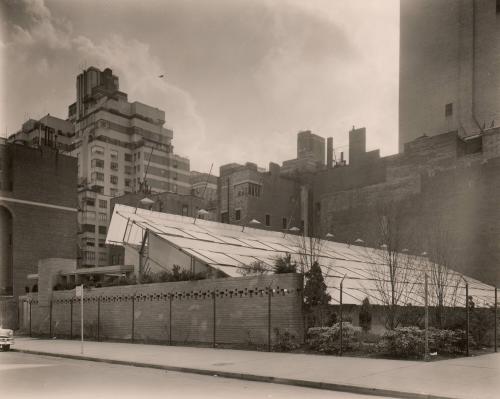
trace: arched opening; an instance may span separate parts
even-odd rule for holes
[[[0,205],[0,295],[13,295],[13,232],[12,213],[5,207]]]

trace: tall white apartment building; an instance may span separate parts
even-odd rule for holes
[[[119,80],[108,67],[103,72],[92,66],[77,76],[77,100],[68,108],[68,120],[72,122],[75,128],[74,144],[71,154],[78,158],[79,191],[80,210],[79,215],[79,238],[81,257],[80,265],[86,267],[94,267],[107,264],[107,250],[104,244],[110,216],[110,198],[130,192],[162,192],[169,191],[189,195],[191,188],[189,159],[174,155],[172,143],[173,131],[165,127],[165,111],[137,102],[129,102],[126,93],[119,91]]]

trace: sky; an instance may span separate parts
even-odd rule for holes
[[[166,126],[174,130],[173,151],[190,159],[192,169],[207,173],[213,163],[215,175],[222,164],[233,162],[254,162],[263,167],[296,157],[296,134],[303,129],[325,137],[333,137],[336,156],[348,151],[348,131],[354,126],[367,128],[368,150],[380,148],[383,156],[397,152],[398,120],[399,0],[26,0],[2,0],[0,38],[0,137],[16,132],[27,118],[39,119],[47,113],[66,119],[68,105],[76,100],[76,75],[89,66],[110,67],[120,80],[120,90],[128,93],[129,101],[138,101],[165,110]]]

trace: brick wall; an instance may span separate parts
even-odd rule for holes
[[[243,344],[266,345],[268,341],[268,317],[269,303],[271,310],[271,333],[274,340],[274,328],[290,331],[300,341],[303,336],[303,325],[301,291],[302,283],[300,275],[293,274],[246,277],[126,286],[95,288],[85,292],[84,309],[84,330],[87,337],[95,339],[126,340],[141,342],[170,342],[182,344],[198,343],[212,344],[214,337],[214,309],[215,313],[215,339],[217,344]],[[31,334],[36,335],[49,335],[63,337],[78,337],[80,330],[80,302],[74,298],[74,291],[57,291],[53,293],[52,305],[41,307],[38,303],[37,294],[30,294],[22,298],[23,302],[32,301],[31,322]],[[21,314],[22,329],[29,334],[29,317]],[[26,313],[29,305],[20,307]],[[273,290],[269,296],[269,285]]]

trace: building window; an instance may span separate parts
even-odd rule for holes
[[[90,220],[95,220],[95,212],[88,212],[88,211],[84,213],[84,218]]]
[[[94,261],[95,259],[95,252],[91,251],[84,251],[84,259],[88,261]]]
[[[116,162],[111,162],[110,169],[111,167],[111,170],[117,171],[118,169],[118,163]]]
[[[131,179],[125,179],[124,181],[125,187],[130,187],[131,185]]]
[[[131,162],[132,160],[132,155],[130,154],[125,153],[124,156],[124,160],[127,162]]]
[[[106,209],[107,207],[107,201],[105,200],[101,200],[100,198],[99,203],[99,208]]]
[[[89,237],[87,237],[86,240],[86,245],[89,246],[94,247],[95,245],[95,238]]]
[[[91,175],[91,180],[94,181],[104,181],[104,174],[100,172],[93,172]]]
[[[112,175],[110,177],[110,182],[113,184],[118,184],[118,176]]]
[[[221,214],[221,222],[224,223],[229,223],[229,221],[228,212],[224,212],[222,213]]]
[[[100,248],[104,248],[105,246],[105,240],[101,239],[99,239],[98,244],[98,245]]]
[[[99,261],[103,262],[107,260],[107,254],[105,253],[99,253]]]
[[[100,155],[104,155],[104,148],[100,146],[92,146],[91,151],[92,154]]]
[[[85,199],[84,200],[84,204],[87,206],[93,206],[91,207],[95,206],[95,200],[92,198],[87,198]]]
[[[110,156],[112,160],[118,160],[118,152],[115,150],[111,150],[110,152]]]
[[[98,159],[92,159],[91,163],[91,167],[102,168],[104,168],[104,160]]]
[[[282,227],[284,230],[287,229],[287,219],[288,218],[284,217],[282,219]]]
[[[266,226],[270,226],[271,222],[271,216],[268,214],[266,214],[265,217],[265,222]]]
[[[107,232],[107,227],[105,226],[99,226],[98,230],[99,234],[106,234]]]
[[[132,171],[131,166],[125,165],[125,174],[127,175],[131,175]]]
[[[239,209],[235,211],[235,217],[236,221],[242,220],[241,219],[241,210]]]
[[[108,221],[107,220],[107,214],[105,213],[100,212],[99,215],[99,221],[104,222]]]
[[[447,117],[452,116],[453,112],[453,103],[447,103],[445,107],[445,116]]]
[[[91,224],[82,224],[81,226],[82,232],[90,232],[95,233],[95,225]]]
[[[118,190],[114,188],[110,188],[110,196],[114,197],[118,195]]]

